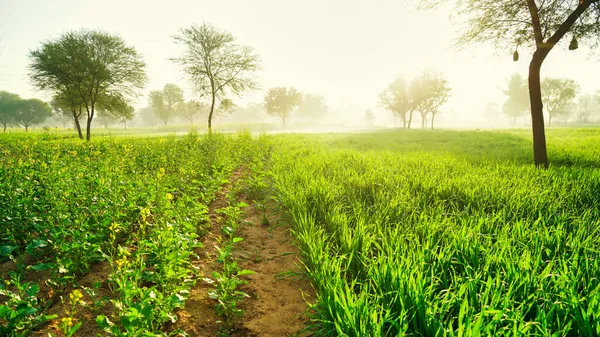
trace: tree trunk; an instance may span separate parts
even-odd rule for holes
[[[127,120],[124,120],[124,129],[127,130]]]
[[[409,119],[407,127],[407,129],[410,129],[412,121],[413,115],[413,111],[410,111],[409,115]]]
[[[24,125],[26,130],[27,133],[28,131],[28,125]]]
[[[534,161],[536,166],[546,168],[548,167],[548,161],[546,145],[542,99],[541,92],[540,72],[542,63],[550,50],[546,51],[538,49],[534,54],[531,61],[529,69],[529,77],[528,81],[529,85],[531,110],[533,139]]]
[[[7,124],[5,123],[3,123],[3,132],[6,132],[7,126]]]
[[[431,130],[435,129],[434,128],[434,122],[435,114],[432,114],[431,119]]]
[[[91,128],[92,118],[90,117],[88,117],[86,123],[86,140],[89,141],[90,141],[91,137]]]
[[[552,119],[552,112],[550,111],[548,111],[548,117],[549,115],[548,122],[548,126],[551,127]]]
[[[213,91],[212,97],[211,106],[208,118],[208,132],[211,133],[212,131],[212,119],[214,111],[215,99],[215,95],[216,95]]]
[[[83,140],[84,138],[81,130],[81,126],[79,120],[79,118],[75,117],[74,120],[75,126],[78,133],[79,138]]]

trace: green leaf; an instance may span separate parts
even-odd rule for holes
[[[238,237],[234,237],[232,241],[234,242],[232,243],[237,243],[243,241],[243,238]]]
[[[249,275],[256,274],[256,272],[249,270],[242,270],[237,273],[237,276]]]
[[[46,247],[47,245],[47,241],[45,240],[35,239],[28,245],[26,249],[27,251],[31,251],[36,249]]]
[[[3,246],[0,246],[0,256],[7,256],[11,254],[16,248],[16,246],[12,246],[7,245]]]
[[[30,266],[28,266],[28,269],[31,269],[37,271],[42,271],[52,269],[55,265],[52,263],[38,263],[38,264]]]

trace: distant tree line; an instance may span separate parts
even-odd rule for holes
[[[560,121],[565,122],[571,120],[583,123],[590,122],[595,116],[600,117],[600,91],[594,94],[588,93],[583,94],[578,97],[580,90],[580,85],[572,79],[547,77],[541,80],[542,98],[549,127],[553,122]],[[513,74],[509,79],[507,83],[507,87],[504,91],[506,98],[500,114],[498,103],[489,102],[484,110],[484,115],[492,122],[498,122],[501,113],[510,119],[512,124],[515,124],[519,118],[529,118],[530,102],[528,85],[526,80],[519,74]]]
[[[19,95],[4,91],[0,91],[0,123],[3,128],[3,132],[6,132],[7,126],[23,126],[27,132],[29,127],[35,125],[43,123],[48,118],[52,115],[52,110],[49,104],[40,100],[35,98],[31,99],[22,99]]]

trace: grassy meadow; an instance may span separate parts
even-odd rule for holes
[[[109,264],[109,299],[99,305],[96,322],[106,336],[164,336],[176,334],[168,328],[199,278],[190,265],[206,231],[210,202],[239,169],[248,172],[234,193],[250,195],[255,202],[278,209],[283,223],[289,227],[301,252],[300,260],[317,295],[309,303],[309,321],[305,334],[320,336],[600,336],[600,129],[548,129],[550,169],[540,170],[533,167],[530,130],[452,131],[387,130],[358,133],[253,135],[249,133],[140,137],[100,137],[88,142],[41,133],[0,135],[0,263],[8,270],[0,290],[0,336],[28,336],[55,320],[65,336],[79,323],[75,313],[55,317],[47,314],[58,294],[77,299],[78,281],[99,263]],[[235,306],[236,292],[226,301],[224,287],[215,302],[229,323],[227,312],[243,315]],[[232,214],[233,225],[242,214],[233,201],[220,213]],[[220,261],[226,270],[236,263],[227,256]],[[240,240],[227,231],[230,248]],[[232,278],[251,272],[233,268]],[[110,314],[99,310],[108,305]]]

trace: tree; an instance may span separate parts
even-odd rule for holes
[[[514,46],[530,47],[534,50],[529,66],[529,76],[528,81],[532,123],[534,155],[535,164],[539,167],[548,168],[541,87],[541,66],[548,55],[557,44],[569,33],[572,38],[569,45],[569,50],[577,49],[578,41],[589,39],[597,43],[600,36],[600,0],[580,0],[576,1],[552,0],[454,0],[457,4],[457,12],[463,13],[468,19],[470,27],[461,38],[460,42],[465,43],[491,41],[499,47]],[[449,0],[429,0],[422,2],[428,5],[435,5]],[[513,58],[518,59],[518,54],[516,50]]]
[[[181,102],[178,109],[180,115],[186,119],[190,124],[194,124],[194,117],[197,115],[202,114],[208,110],[208,105],[205,103],[193,101],[189,101],[185,102]]]
[[[29,127],[32,125],[43,123],[48,117],[52,116],[52,110],[49,104],[42,101],[38,99],[28,99],[26,100],[21,100],[17,101],[14,105],[14,121],[20,124],[24,127],[27,133]]]
[[[518,117],[525,115],[527,110],[529,107],[529,102],[526,82],[524,80],[520,74],[513,74],[509,80],[507,89],[503,93],[507,96],[507,100],[503,106],[503,113],[510,118],[513,124],[515,124]]]
[[[594,115],[597,115],[600,110],[600,101],[598,95],[587,93],[580,96],[578,102],[578,122],[586,123],[591,121]]]
[[[251,47],[235,44],[235,39],[230,33],[219,30],[207,23],[200,26],[193,25],[189,28],[181,29],[179,35],[174,36],[175,42],[185,47],[182,57],[171,59],[181,65],[193,84],[196,92],[201,96],[208,95],[210,99],[210,109],[208,115],[208,125],[209,133],[212,129],[212,119],[219,101],[231,96],[238,96],[247,91],[255,89],[259,86],[251,74],[260,68],[258,58]]]
[[[268,114],[273,116],[280,117],[284,128],[286,127],[286,121],[290,116],[292,111],[295,107],[299,106],[302,101],[302,94],[293,88],[277,87],[269,89],[264,99],[265,108]]]
[[[322,95],[314,94],[304,94],[296,112],[297,115],[313,120],[319,119],[324,117],[324,115],[328,113],[329,109],[326,103],[325,99]]]
[[[137,90],[142,89],[146,83],[145,64],[135,49],[126,45],[120,37],[93,30],[83,30],[66,33],[56,40],[44,43],[39,49],[30,52],[31,63],[29,67],[31,79],[37,88],[50,92],[56,97],[69,106],[72,112],[83,110],[87,113],[86,128],[86,138],[89,142],[91,135],[91,126],[97,108],[109,103],[117,99],[126,101],[136,96]],[[78,118],[74,118],[77,124]]]
[[[421,112],[422,126],[423,130],[427,123],[427,116],[431,113],[431,129],[433,130],[435,117],[439,112],[440,107],[445,104],[449,96],[450,88],[447,80],[443,78],[441,74],[430,70],[425,70],[418,78],[413,89],[414,101],[418,105],[414,108]]]
[[[166,127],[170,119],[176,115],[178,106],[184,101],[183,96],[183,90],[175,84],[166,84],[161,91],[151,91],[149,95],[149,105],[155,110],[157,118],[160,119]]]
[[[3,126],[3,132],[7,132],[6,131],[7,126],[12,124],[16,121],[14,119],[14,115],[15,103],[21,100],[19,95],[7,92],[8,91],[0,91],[0,122]]]
[[[232,119],[239,122],[256,122],[262,120],[265,111],[265,107],[263,103],[251,102],[244,107],[240,107],[236,109],[232,112]]]
[[[63,128],[66,128],[68,122],[73,122],[73,117],[72,113],[68,109],[70,108],[67,106],[65,106],[60,103],[57,99],[52,99],[50,103],[50,105],[52,109],[54,117],[60,122]]]
[[[498,121],[501,118],[499,104],[495,102],[488,102],[485,107],[483,111],[483,116],[490,122],[494,123]]]
[[[396,123],[397,117],[401,119],[403,124],[403,128],[407,128],[407,114],[411,107],[411,102],[409,94],[409,88],[406,81],[403,77],[398,76],[384,91],[379,94],[379,105],[384,108],[392,112],[394,119],[394,127],[396,127]]]
[[[574,80],[569,79],[545,78],[541,83],[543,102],[545,103],[548,114],[548,126],[551,126],[552,120],[556,115],[560,115],[564,117],[572,112],[570,109],[566,109],[574,100],[579,90],[579,86]]]
[[[364,115],[365,120],[369,126],[373,126],[373,121],[374,123],[375,116],[372,110],[371,109],[367,109],[365,112],[365,117]]]
[[[102,105],[99,105],[98,112],[98,117],[102,117],[102,122],[106,128],[108,124],[112,122],[119,121],[125,124],[125,128],[127,127],[126,124],[127,121],[133,119],[135,108],[128,104],[126,100],[118,95],[114,95],[102,101]]]

